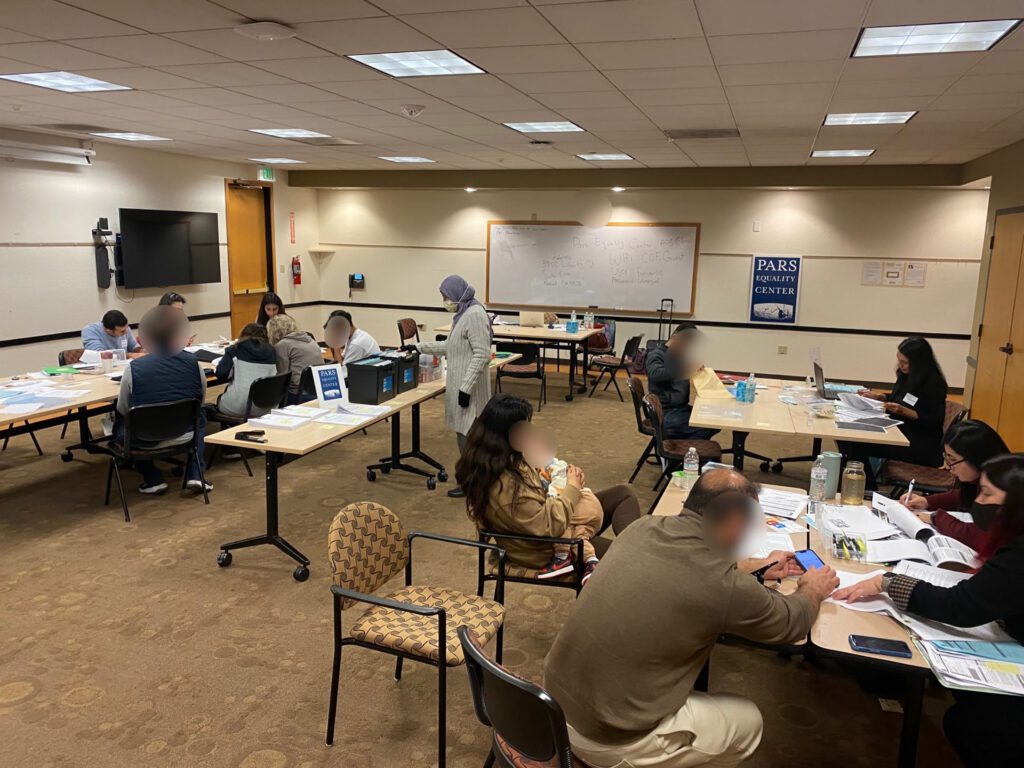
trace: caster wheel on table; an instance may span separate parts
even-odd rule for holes
[[[440,470],[437,475],[438,481],[443,482],[447,482],[449,478],[448,473],[444,470]]]
[[[60,455],[60,459],[61,457],[62,462],[69,463],[73,461],[73,455],[70,451],[66,451]]]
[[[225,567],[229,566],[232,562],[232,553],[229,551],[223,551],[218,554],[217,562],[219,567]]]
[[[373,482],[376,480],[376,474],[374,470],[367,470],[366,476],[368,481]]]
[[[769,472],[770,468],[770,462],[764,461],[759,465],[760,471],[765,473]]]
[[[300,582],[304,582],[308,580],[309,576],[309,570],[307,566],[299,565],[293,572],[293,577],[296,581]]]
[[[783,471],[783,466],[781,462],[777,462],[772,465],[771,469],[774,474],[781,474]]]
[[[381,472],[386,475],[390,473],[391,471],[391,465],[389,464],[384,464],[381,468]]]
[[[436,490],[436,479],[433,477],[428,477],[427,480],[427,486],[428,490]]]

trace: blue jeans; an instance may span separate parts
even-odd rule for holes
[[[667,408],[664,412],[664,421],[663,425],[664,437],[668,439],[697,440],[709,440],[720,430],[689,426],[690,409],[674,408]]]
[[[133,465],[142,475],[144,484],[148,486],[158,485],[164,482],[164,476],[153,460],[145,459],[133,459]],[[200,480],[200,466],[194,455],[190,453],[185,473],[186,480]],[[203,462],[204,450],[204,434],[206,422],[205,412],[203,412],[200,421],[196,447],[200,462]],[[124,442],[124,424],[119,418],[115,424],[113,439],[117,442]],[[205,469],[205,462],[201,468]]]

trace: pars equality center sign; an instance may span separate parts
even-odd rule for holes
[[[752,273],[750,299],[749,322],[783,324],[796,324],[797,320],[802,256],[788,256],[754,254],[752,258]]]

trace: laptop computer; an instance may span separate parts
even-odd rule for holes
[[[544,312],[532,311],[521,311],[519,314],[519,325],[522,327],[544,327],[546,324],[544,320],[545,314]]]
[[[834,388],[825,382],[822,366],[817,362],[813,362],[815,384],[818,397],[824,400],[838,400],[839,392],[844,390]]]

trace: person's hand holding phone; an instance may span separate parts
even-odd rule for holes
[[[804,572],[798,581],[798,592],[806,594],[818,604],[831,595],[839,585],[839,579],[834,569],[826,565],[820,568],[813,568]]]
[[[575,465],[570,465],[567,469],[567,484],[579,490],[583,489],[585,482],[585,477],[581,468]]]
[[[770,552],[766,559],[767,563],[775,562],[776,564],[764,573],[764,578],[771,580],[781,580],[788,577],[795,576],[799,576],[805,572],[796,560],[793,552],[779,550]]]

